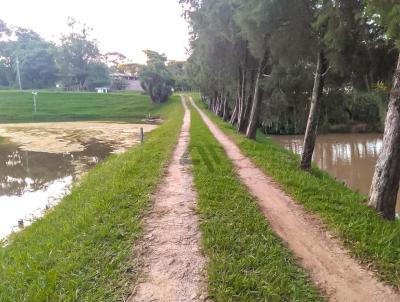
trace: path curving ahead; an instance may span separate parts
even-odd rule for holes
[[[400,301],[400,295],[391,288],[377,280],[373,274],[359,265],[347,252],[342,245],[325,231],[319,221],[305,212],[301,206],[296,203],[281,190],[274,182],[252,163],[250,159],[243,155],[240,150],[208,117],[190,98],[191,103],[197,110],[212,133],[223,147],[227,155],[233,163],[241,180],[257,200],[260,208],[274,231],[284,240],[305,269],[309,272],[313,280],[325,293],[329,301],[358,301],[363,302],[376,301],[383,302]]]
[[[201,255],[200,245],[201,235],[199,229],[199,223],[196,211],[197,203],[197,196],[193,186],[193,179],[190,168],[188,149],[190,137],[190,112],[187,107],[185,99],[182,98],[182,103],[185,109],[185,114],[182,129],[172,159],[162,180],[155,194],[153,207],[149,215],[144,222],[144,237],[137,252],[143,260],[143,270],[139,278],[137,285],[128,301],[133,302],[141,302],[160,301],[164,302],[203,301],[207,300],[206,289],[206,283],[204,274],[205,258]]]

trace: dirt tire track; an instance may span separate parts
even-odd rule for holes
[[[200,245],[201,237],[196,209],[197,195],[193,187],[193,180],[189,156],[187,152],[190,138],[190,114],[185,101],[182,97],[182,103],[185,109],[185,114],[181,133],[171,161],[166,173],[155,194],[153,207],[149,215],[144,222],[144,236],[142,241],[139,245],[140,253],[143,258],[143,269],[137,285],[128,301],[133,302],[141,302],[160,301],[164,302],[203,301],[207,299],[204,269],[206,261],[201,252]]]
[[[365,269],[353,259],[339,241],[333,238],[324,228],[321,222],[313,216],[305,212],[303,208],[284,193],[274,182],[271,178],[267,176],[246,157],[241,152],[234,142],[224,134],[190,98],[192,104],[200,114],[203,120],[216,138],[221,144],[234,165],[241,180],[257,200],[261,210],[274,230],[287,244],[299,260],[301,265],[309,272],[313,280],[325,293],[329,301],[359,301],[365,302],[369,301],[390,302],[400,301],[400,295],[390,287],[377,280],[373,273]]]

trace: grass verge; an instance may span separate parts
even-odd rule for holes
[[[9,245],[0,249],[0,302],[28,301],[32,302],[55,301],[122,301],[128,289],[131,279],[135,277],[137,267],[129,259],[135,240],[140,236],[142,215],[161,176],[164,166],[169,160],[181,127],[183,111],[176,97],[173,101],[161,107],[162,114],[168,118],[166,122],[148,136],[144,144],[136,147],[123,154],[111,157],[85,175],[80,182],[62,202],[42,218],[25,230],[12,236]]]
[[[31,92],[4,91],[0,91],[0,123],[41,122],[55,122],[76,121],[95,120],[122,121],[136,123],[140,122],[147,114],[156,115],[160,114],[160,106],[153,105],[148,99],[148,97],[139,93],[118,93],[102,94],[83,92],[39,92],[37,98],[37,112],[33,113],[33,100]]]
[[[209,287],[209,293],[214,301],[321,301],[322,299],[305,272],[297,266],[291,254],[271,230],[255,201],[237,178],[232,163],[227,159],[222,147],[212,135],[196,111],[192,109],[192,118],[190,150],[193,161],[193,167],[195,186],[198,192],[200,216],[204,250],[209,259],[208,269]]]
[[[367,205],[365,196],[350,189],[313,165],[311,173],[304,172],[299,169],[299,157],[291,152],[286,150],[259,132],[257,136],[257,141],[247,139],[242,135],[237,133],[231,125],[224,122],[218,117],[208,111],[198,98],[194,97],[200,106],[205,109],[210,118],[236,143],[244,154],[251,158],[253,162],[281,185],[283,189],[297,201],[303,205],[306,210],[319,215],[329,230],[338,236],[354,256],[367,265],[371,265],[382,279],[400,290],[400,221],[391,222],[382,219],[372,210]]]

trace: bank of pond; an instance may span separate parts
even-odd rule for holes
[[[352,189],[356,190],[368,196],[376,163],[383,146],[383,134],[371,134],[360,133],[358,134],[327,134],[319,135],[316,142],[313,160],[318,167],[327,172],[338,180],[343,182]],[[303,136],[299,135],[290,135],[288,136],[272,136],[272,139],[280,144],[286,149],[300,155],[303,147]],[[400,203],[398,200],[397,207],[397,216],[400,212]]]

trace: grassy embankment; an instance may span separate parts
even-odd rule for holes
[[[154,106],[148,101],[148,97],[137,93],[104,94],[90,93],[39,92],[37,98],[37,113],[33,113],[33,97],[31,92],[0,91],[0,123],[37,122],[54,122],[94,120],[100,120],[133,122],[140,122],[146,114],[159,115],[158,108]]]
[[[146,114],[149,110],[162,116],[167,120],[157,129],[148,135],[144,144],[117,156],[113,156],[87,173],[69,195],[64,198],[60,204],[48,212],[45,217],[23,231],[11,237],[10,245],[0,248],[0,302],[28,301],[32,302],[55,301],[122,301],[132,280],[137,274],[137,265],[130,259],[134,242],[141,234],[141,220],[153,192],[162,174],[163,167],[169,160],[181,126],[183,112],[177,98],[168,104],[160,107],[149,105],[148,98],[126,96],[131,104],[120,105],[126,109],[116,110],[112,104],[113,96],[99,96],[110,102],[106,108],[100,108],[100,103],[92,104],[83,104],[84,108],[98,108],[96,116],[103,112],[108,121],[107,111],[113,117],[123,112],[127,116],[138,113]],[[67,102],[68,96],[58,96]],[[51,118],[59,115],[55,110]],[[78,96],[74,103],[79,107]],[[135,112],[133,108],[145,108]]]
[[[227,159],[223,149],[212,135],[196,111],[192,109],[191,143],[190,147],[194,168],[195,186],[198,192],[201,221],[201,227],[205,252],[209,259],[208,269],[209,287],[209,293],[214,301],[321,301],[322,299],[305,272],[298,267],[291,254],[274,234],[259,210],[255,201],[237,178],[231,162]]]
[[[228,135],[235,141],[244,154],[250,157],[254,163],[277,181],[287,193],[304,206],[306,210],[319,215],[329,230],[336,234],[349,249],[352,254],[362,262],[372,266],[383,280],[400,290],[400,221],[391,222],[383,220],[372,210],[367,205],[365,196],[350,189],[327,174],[314,166],[311,173],[302,172],[299,168],[299,157],[291,152],[286,150],[261,133],[257,134],[257,141],[248,140],[242,135],[237,133],[233,127],[205,109],[205,105],[195,98],[198,103],[208,114],[213,121]]]

